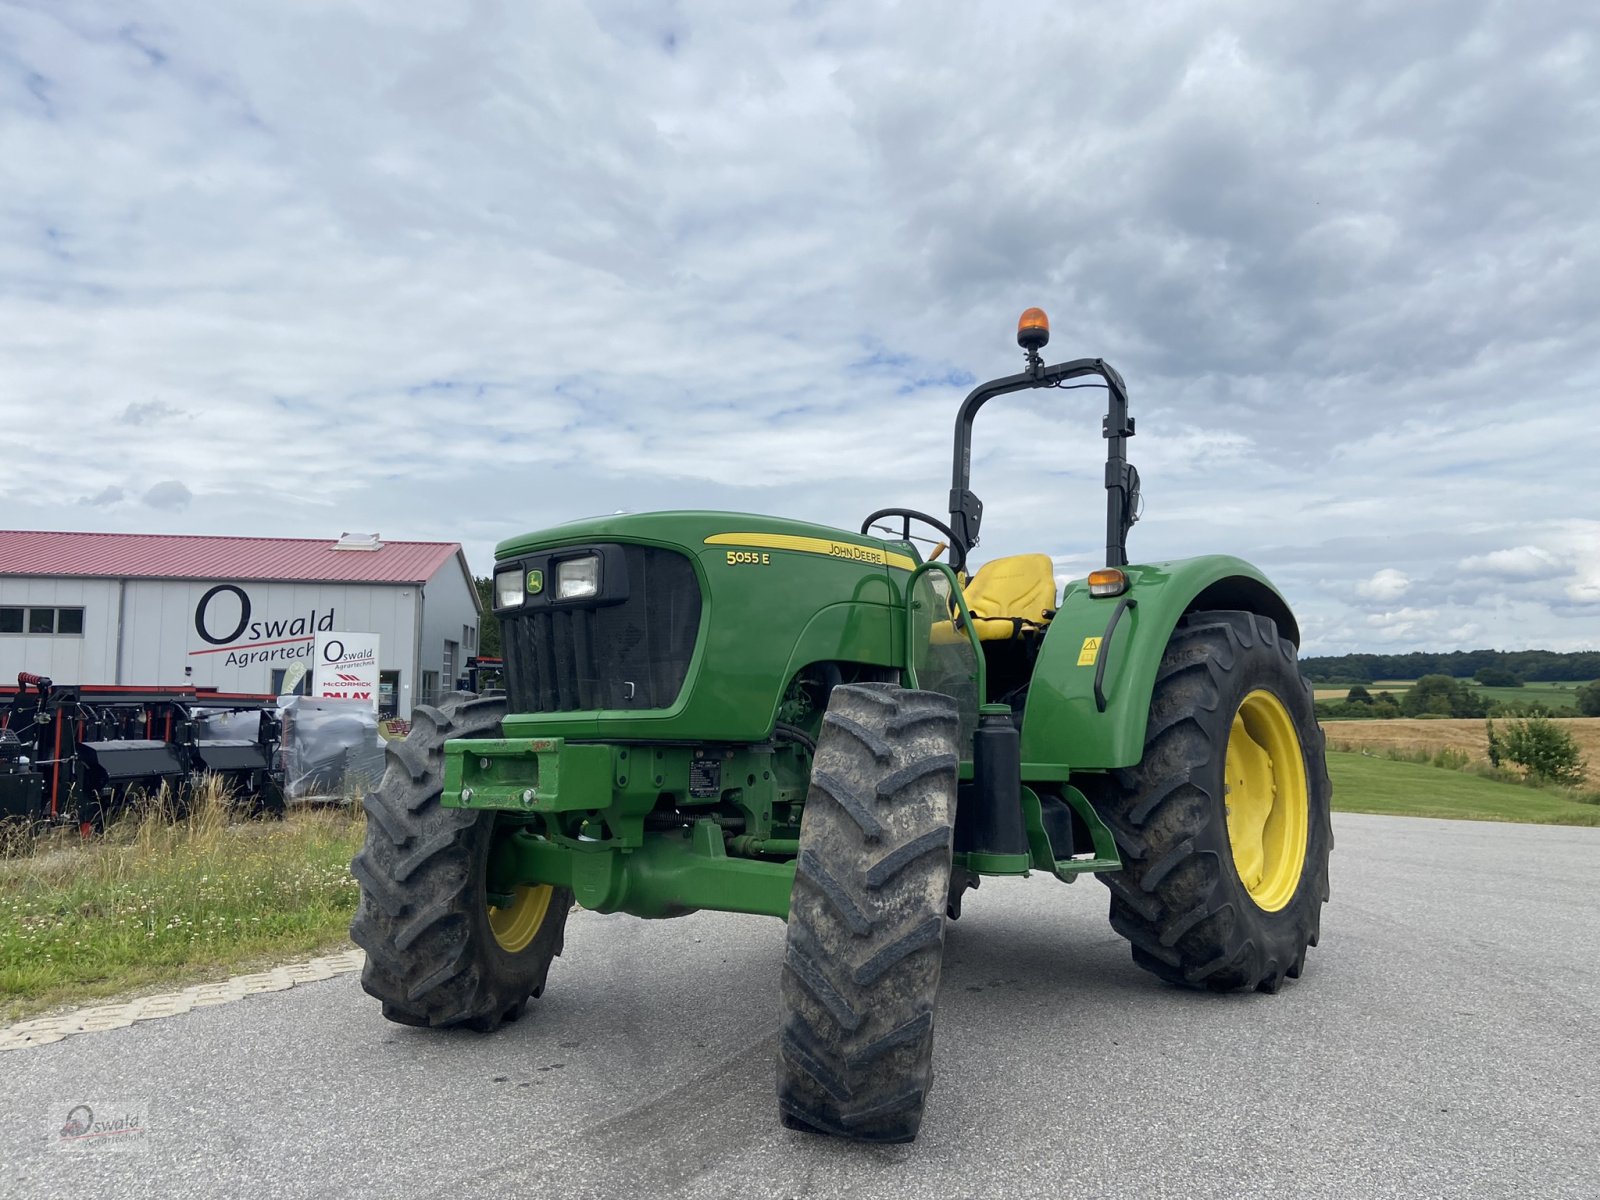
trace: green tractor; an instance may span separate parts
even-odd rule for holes
[[[958,413],[948,522],[904,507],[871,513],[857,533],[785,519],[719,512],[667,512],[590,518],[499,544],[493,594],[503,633],[506,693],[419,707],[367,808],[367,840],[352,864],[362,897],[351,935],[368,953],[361,981],[390,1021],[491,1031],[541,995],[571,907],[661,919],[713,908],[787,920],[776,1095],[789,1127],[873,1142],[914,1139],[931,1083],[934,1021],[946,924],[984,876],[1098,874],[1110,890],[1110,924],[1131,943],[1134,962],[1166,981],[1198,989],[1273,991],[1300,974],[1328,893],[1330,787],[1310,689],[1297,667],[1298,626],[1283,598],[1256,568],[1229,556],[1129,565],[1125,539],[1139,512],[1139,480],[1124,451],[1134,430],[1122,377],[1099,358],[1046,365],[1047,318],[1030,308],[1018,327],[1026,369],[975,388]],[[1034,553],[971,564],[984,509],[969,487],[971,429],[978,411],[996,396],[1089,378],[1108,392],[1106,566],[1058,592],[1048,556]],[[912,522],[937,530],[940,546],[921,555]]]

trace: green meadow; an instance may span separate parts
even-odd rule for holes
[[[1582,802],[1572,793],[1495,780],[1467,771],[1350,752],[1328,752],[1327,760],[1334,791],[1333,807],[1337,811],[1440,818],[1590,826],[1600,826],[1600,804]]]

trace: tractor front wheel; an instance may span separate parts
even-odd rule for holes
[[[1171,983],[1220,991],[1252,989],[1276,993],[1285,978],[1299,978],[1308,947],[1317,943],[1321,908],[1328,896],[1331,790],[1310,686],[1299,673],[1295,648],[1269,619],[1244,611],[1191,613],[1176,628],[1158,669],[1141,763],[1085,783],[1098,811],[1114,833],[1125,865],[1121,871],[1100,877],[1111,890],[1110,924],[1132,943],[1134,962]]]
[[[351,927],[351,938],[366,951],[362,988],[382,1002],[383,1015],[394,1023],[419,1026],[465,1026],[486,1032],[519,1015],[528,999],[541,995],[551,962],[561,951],[572,892],[547,885],[520,887],[496,906],[485,886],[497,814],[441,806],[444,743],[447,739],[498,736],[506,699],[456,693],[437,705],[415,708],[409,737],[388,747],[386,771],[378,789],[365,797],[366,841],[350,867],[361,890],[360,907]]]
[[[856,684],[833,688],[816,750],[800,836],[781,989],[783,1014],[777,1077],[781,1117],[790,1128],[874,1142],[908,1142],[916,1136],[931,1081],[934,1006],[941,971],[945,913],[950,885],[960,726],[955,703],[946,696],[883,684]]]

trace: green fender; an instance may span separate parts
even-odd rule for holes
[[[829,661],[853,662],[896,668],[902,667],[904,614],[901,608],[883,604],[851,601],[832,604],[817,611],[795,641],[771,706],[767,728],[776,711],[788,682],[803,668],[814,663]]]
[[[1131,584],[1124,597],[1093,598],[1082,580],[1070,582],[1044,639],[1033,673],[1022,722],[1021,747],[1025,778],[1061,778],[1060,769],[1106,769],[1131,766],[1141,759],[1157,668],[1176,624],[1186,612],[1202,610],[1247,610],[1273,619],[1280,633],[1298,645],[1300,632],[1285,600],[1260,571],[1242,560],[1225,555],[1124,567]],[[1094,692],[1095,664],[1109,620],[1123,598],[1131,598],[1105,648],[1104,713],[1098,709]]]

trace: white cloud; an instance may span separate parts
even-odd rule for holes
[[[1571,583],[1564,588],[1566,596],[1576,603],[1591,605],[1600,604],[1600,569],[1588,567]]]
[[[1407,606],[1396,610],[1367,615],[1366,622],[1376,639],[1386,643],[1425,638],[1438,627],[1440,611],[1430,608],[1416,608]]]
[[[1571,573],[1564,586],[1564,596],[1574,604],[1586,607],[1600,605],[1600,520],[1584,519],[1570,519],[1559,523],[1550,538],[1559,553],[1563,553],[1571,566]],[[1587,615],[1593,620],[1592,611]]]
[[[1383,568],[1374,574],[1371,578],[1356,585],[1356,592],[1363,597],[1384,602],[1388,602],[1398,598],[1409,590],[1411,583],[1407,575],[1396,568]]]
[[[1491,575],[1512,579],[1538,579],[1561,573],[1566,565],[1554,554],[1538,546],[1525,545],[1463,558],[1459,565],[1462,573]]]

